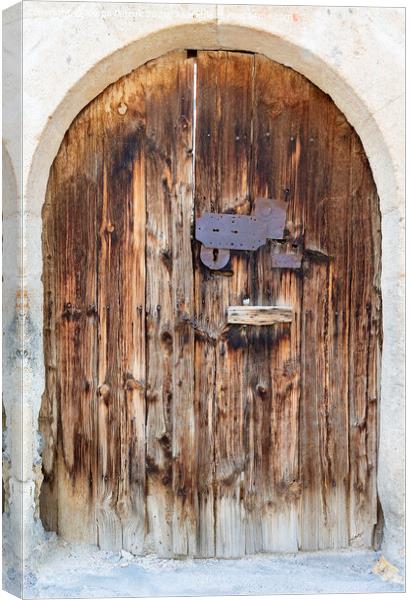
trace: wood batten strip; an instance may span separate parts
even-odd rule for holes
[[[276,306],[243,306],[230,306],[227,310],[227,324],[237,324],[258,326],[271,325],[278,323],[290,323],[293,319],[293,308]]]

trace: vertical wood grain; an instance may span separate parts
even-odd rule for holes
[[[144,549],[146,518],[146,478],[145,435],[146,405],[145,401],[146,373],[145,298],[145,232],[146,218],[145,195],[145,158],[143,141],[140,137],[139,145],[132,169],[132,192],[128,200],[125,217],[126,226],[125,237],[125,245],[128,250],[129,269],[124,269],[122,275],[122,296],[124,300],[123,319],[128,325],[128,334],[122,338],[122,359],[124,398],[121,414],[121,468],[119,496],[119,510],[122,526],[122,544],[124,549],[136,554],[141,554]]]

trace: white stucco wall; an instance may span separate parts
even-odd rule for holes
[[[27,524],[25,537],[26,553],[30,550],[35,512],[34,463],[38,473],[37,420],[44,383],[44,369],[42,348],[41,215],[49,169],[66,130],[79,111],[109,84],[146,61],[178,48],[238,49],[259,52],[300,72],[331,96],[360,136],[371,165],[380,198],[382,219],[382,281],[384,342],[382,359],[381,418],[378,475],[378,488],[385,519],[383,550],[392,561],[400,561],[404,546],[404,203],[404,75],[405,13],[404,9],[176,4],[172,5],[120,3],[44,2],[23,2],[23,154],[15,118],[18,89],[15,77],[5,75],[5,118],[3,122],[4,143],[10,160],[10,172],[18,173],[14,200],[5,204],[5,234],[16,236],[16,227],[8,226],[19,212],[18,194],[23,196],[24,236],[22,243],[24,266],[13,264],[7,276],[7,306],[4,317],[4,327],[12,371],[5,383],[5,400],[8,428],[6,453],[11,456],[10,501],[13,506],[22,505]],[[17,50],[19,19],[17,8],[7,10],[4,18],[5,44],[9,46],[10,64]],[[25,325],[25,345],[22,349],[13,333],[16,323]],[[16,375],[23,368],[24,402],[21,410]]]

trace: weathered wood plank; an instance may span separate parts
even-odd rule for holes
[[[216,346],[215,367],[216,388],[214,421],[215,435],[215,552],[217,556],[232,557],[244,554],[245,538],[242,484],[244,465],[243,422],[245,395],[241,374],[244,370],[244,345],[234,343],[238,336],[236,330],[226,331],[221,335],[225,322],[225,311],[228,305],[240,303],[247,294],[247,274],[248,254],[232,253],[231,268],[225,277],[221,272],[210,273],[206,268],[199,266],[203,275],[200,285],[206,287],[206,291],[201,293],[204,304],[201,309],[201,329],[209,331]],[[205,208],[218,212],[250,213],[249,199],[248,170],[250,155],[251,123],[251,93],[253,56],[222,52],[216,53],[200,52],[198,56],[198,79],[199,85],[197,121],[196,196],[201,201],[195,208],[198,217]],[[210,341],[204,343],[208,359],[212,359]]]
[[[155,64],[148,64],[146,90],[147,139],[146,174],[146,195],[147,217],[146,242],[146,286],[147,384],[146,453],[147,506],[149,549],[163,556],[172,556],[172,518],[173,506],[172,483],[172,358],[174,341],[171,286],[172,220],[170,190],[172,186],[171,151],[173,123],[165,120],[170,113],[169,99],[174,85],[176,70],[175,60],[165,59],[164,70],[166,76],[163,89],[159,87],[161,81]]]
[[[365,295],[371,295],[373,306],[378,307],[378,295],[373,288],[378,278],[378,266],[374,260],[370,221],[378,230],[376,211],[377,203],[374,195],[372,205],[367,203],[369,197],[363,188],[359,193],[359,166],[363,161],[354,150],[356,136],[349,124],[334,105],[318,90],[311,88],[310,97],[308,171],[312,174],[307,181],[307,203],[305,211],[305,246],[317,251],[310,253],[310,260],[323,262],[321,279],[316,283],[307,275],[304,280],[304,303],[307,310],[311,310],[313,287],[318,287],[318,299],[324,303],[323,321],[317,330],[318,341],[313,340],[313,331],[303,326],[305,354],[303,360],[307,380],[303,381],[302,425],[301,438],[302,473],[304,479],[301,521],[301,543],[303,549],[337,548],[372,538],[373,525],[358,522],[358,512],[355,508],[357,523],[350,525],[353,498],[358,497],[358,489],[373,485],[372,467],[369,474],[363,468],[362,483],[351,492],[349,488],[365,450],[359,450],[361,434],[354,442],[350,437],[349,420],[353,421],[353,406],[364,407],[366,394],[363,383],[368,379],[364,341],[370,339],[364,319],[362,332],[358,338],[359,330],[358,313],[366,314],[367,301]],[[311,388],[309,356],[324,356],[317,363],[317,382]],[[372,413],[369,420],[362,421],[363,432],[370,426],[371,439],[376,428]],[[373,362],[377,365],[379,349],[377,342],[373,348]],[[319,466],[319,473],[313,474],[309,466],[314,460]],[[376,506],[368,505],[370,520],[375,519]],[[375,446],[369,458],[369,464],[375,464]],[[355,379],[360,386],[353,385],[352,371],[359,374]],[[354,308],[355,289],[360,291]],[[309,441],[313,436],[318,442],[318,446]]]
[[[351,144],[352,128],[332,103],[329,111],[326,106],[331,104],[319,98],[315,88],[312,93],[310,122],[317,131],[320,151],[325,157],[325,185],[315,201],[316,206],[311,206],[311,214],[319,220],[310,226],[312,234],[317,236],[317,249],[321,249],[328,257],[324,293],[327,311],[324,315],[324,329],[321,337],[324,357],[324,390],[323,401],[318,407],[324,420],[321,424],[320,437],[321,447],[320,451],[323,467],[322,479],[323,519],[320,548],[338,548],[347,547],[349,543],[348,510],[348,497],[349,459],[347,373],[344,368],[343,353],[347,351],[347,325],[344,315],[346,304],[348,278],[346,277],[348,226],[351,215],[346,213],[350,195],[350,167],[352,163]],[[321,185],[316,186],[317,194],[321,189]],[[323,214],[319,215],[321,205]],[[328,114],[330,119],[324,118]]]
[[[381,348],[381,301],[379,293],[380,259],[381,254],[380,241],[380,216],[378,210],[378,199],[367,159],[357,135],[352,132],[352,155],[350,197],[350,254],[349,258],[350,270],[346,277],[349,282],[349,296],[347,300],[349,311],[349,335],[347,361],[349,376],[349,455],[350,465],[349,492],[349,536],[351,545],[361,547],[371,547],[374,542],[374,529],[377,522],[377,502],[376,479],[379,385],[378,379]]]
[[[240,375],[245,371],[247,351],[247,336],[235,326],[226,329],[217,344],[216,367],[216,515],[216,555],[224,557],[242,556],[245,552],[244,472],[246,460],[244,442],[245,429],[244,410],[246,399],[245,379]],[[219,74],[219,100],[220,120],[217,141],[219,146],[218,211],[250,214],[250,196],[249,167],[251,155],[252,126],[250,117],[252,108],[252,81],[254,56],[228,53],[227,58],[221,64]],[[248,270],[249,256],[239,252],[231,257],[232,277],[220,278],[220,311],[224,311],[227,306],[241,303],[249,294]]]
[[[328,264],[321,262],[311,262],[306,268],[302,314],[302,349],[301,353],[302,363],[301,381],[302,385],[302,399],[300,411],[300,470],[302,481],[302,490],[300,510],[299,544],[302,550],[311,550],[324,548],[324,529],[329,522],[326,500],[325,471],[327,464],[323,464],[326,459],[322,446],[322,437],[327,431],[326,415],[323,404],[327,382],[325,378],[324,351],[321,340],[323,335],[325,322],[329,317],[329,310],[327,288],[327,278]]]
[[[95,419],[96,363],[95,346],[97,331],[95,318],[88,309],[96,303],[96,215],[99,165],[89,147],[85,135],[89,121],[96,122],[96,111],[90,106],[77,119],[75,124],[65,137],[53,167],[47,194],[48,215],[54,217],[46,224],[44,249],[51,268],[46,285],[47,300],[45,305],[50,329],[45,331],[46,371],[46,396],[51,410],[48,415],[47,444],[44,466],[47,484],[52,493],[47,500],[54,503],[50,525],[68,539],[79,539],[91,543],[97,543],[94,504],[96,485],[96,424]],[[56,445],[52,451],[50,441],[54,439]],[[48,512],[48,506],[41,508]]]
[[[173,188],[172,249],[172,308],[174,315],[173,376],[173,493],[174,497],[173,518],[173,555],[178,556],[192,556],[197,554],[197,488],[195,456],[197,431],[196,426],[194,396],[194,330],[192,323],[194,312],[194,284],[192,260],[191,235],[194,208],[192,155],[193,147],[193,107],[194,61],[189,59],[180,59],[177,70],[177,79],[174,118],[177,124],[174,139],[175,179]]]
[[[154,549],[163,555],[194,554],[196,550],[195,469],[193,462],[195,436],[193,390],[194,333],[190,324],[193,311],[193,288],[190,232],[192,216],[192,111],[193,61],[185,59],[185,53],[176,53],[161,59],[161,69],[156,61],[148,65],[146,94],[147,110],[147,261],[148,389],[147,436],[148,512],[151,541]]]
[[[124,250],[121,275],[122,325],[120,352],[123,391],[123,402],[121,408],[120,436],[121,452],[120,480],[118,498],[118,510],[122,527],[122,547],[135,554],[141,554],[144,549],[146,513],[145,494],[145,428],[146,408],[145,395],[146,361],[145,326],[145,237],[146,216],[145,195],[145,156],[144,137],[145,131],[144,114],[145,100],[143,91],[145,80],[145,70],[139,69],[139,78],[135,85],[135,95],[130,107],[141,115],[139,128],[134,139],[135,149],[132,164],[126,166],[132,169],[131,179],[123,196],[124,206]]]
[[[331,247],[331,239],[335,236],[335,243],[341,246],[344,242],[345,219],[339,214],[340,226],[336,231],[335,224],[329,220],[330,201],[334,202],[333,193],[344,199],[344,190],[337,192],[332,169],[333,145],[336,128],[334,106],[317,90],[311,87],[308,114],[307,170],[310,175],[306,183],[306,204],[304,208],[305,234],[305,247],[315,251],[308,253],[305,265],[303,300],[302,351],[303,371],[302,386],[300,454],[303,489],[301,504],[300,542],[302,550],[332,548],[337,544],[346,545],[346,531],[341,526],[345,519],[346,494],[344,488],[344,478],[347,474],[346,457],[346,428],[343,424],[339,432],[333,431],[332,423],[344,418],[347,408],[344,382],[339,379],[338,366],[330,361],[333,350],[333,335],[336,274],[340,266],[335,261],[336,256]],[[342,501],[342,510],[336,514],[336,499],[335,489],[337,485]],[[340,448],[335,447],[334,435],[340,435]],[[314,315],[314,306],[318,309]],[[339,381],[336,387],[333,381]],[[348,146],[348,161],[350,151]],[[343,211],[343,202],[340,207]]]
[[[140,69],[110,86],[99,98],[99,130],[92,133],[102,137],[103,151],[102,191],[98,217],[99,242],[98,263],[98,384],[98,496],[96,505],[99,544],[101,548],[119,549],[123,547],[135,553],[142,553],[145,531],[145,408],[144,379],[145,375],[144,320],[144,306],[145,286],[144,278],[145,180],[144,144],[145,136],[144,93],[145,69]]]
[[[195,405],[198,436],[196,461],[197,469],[198,504],[197,536],[198,544],[197,557],[215,557],[215,445],[216,423],[215,387],[216,344],[220,323],[216,318],[220,299],[219,278],[214,276],[202,263],[200,257],[200,243],[194,243],[193,254],[195,301]],[[216,211],[218,193],[216,175],[218,152],[216,143],[217,127],[214,121],[217,101],[217,61],[212,59],[212,53],[199,52],[197,60],[196,124],[195,147],[195,218],[199,217],[206,211]]]
[[[292,321],[293,317],[293,311],[290,307],[268,306],[229,306],[227,309],[227,324],[238,324],[258,326],[269,325],[277,323],[288,323]]]
[[[119,311],[117,298],[119,294],[118,283],[119,274],[117,233],[121,226],[114,216],[116,197],[109,196],[108,166],[105,161],[103,175],[103,191],[99,217],[98,291],[98,391],[98,492],[96,510],[99,546],[103,549],[111,549],[115,551],[121,549],[122,532],[120,519],[116,509],[120,468],[120,451],[119,447],[120,433],[120,385],[118,369],[117,342],[119,338]],[[117,227],[113,243],[112,235]],[[110,152],[106,156],[110,161]]]
[[[247,523],[247,552],[272,551],[295,551],[297,547],[297,507],[300,490],[298,466],[300,369],[300,323],[301,277],[297,271],[273,270],[269,246],[259,250],[250,266],[250,278],[253,282],[250,299],[252,303],[270,305],[277,304],[292,307],[293,316],[291,324],[278,324],[271,328],[262,328],[249,342],[249,356],[247,371],[250,420],[253,426],[250,430],[245,499],[249,512]],[[307,92],[305,80],[292,71],[284,68],[261,56],[255,56],[253,120],[253,151],[251,197],[270,197],[288,200],[286,227],[291,241],[297,241],[302,232],[302,207],[303,191],[301,186],[302,164],[301,140],[304,134],[304,114]]]

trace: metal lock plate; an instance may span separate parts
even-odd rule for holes
[[[238,215],[207,212],[197,219],[195,235],[197,240],[203,243],[200,254],[202,262],[211,269],[221,269],[227,264],[230,258],[230,250],[243,250],[254,251],[265,244],[268,239],[283,239],[287,206],[285,201],[260,198],[255,200],[255,206],[251,215]]]

